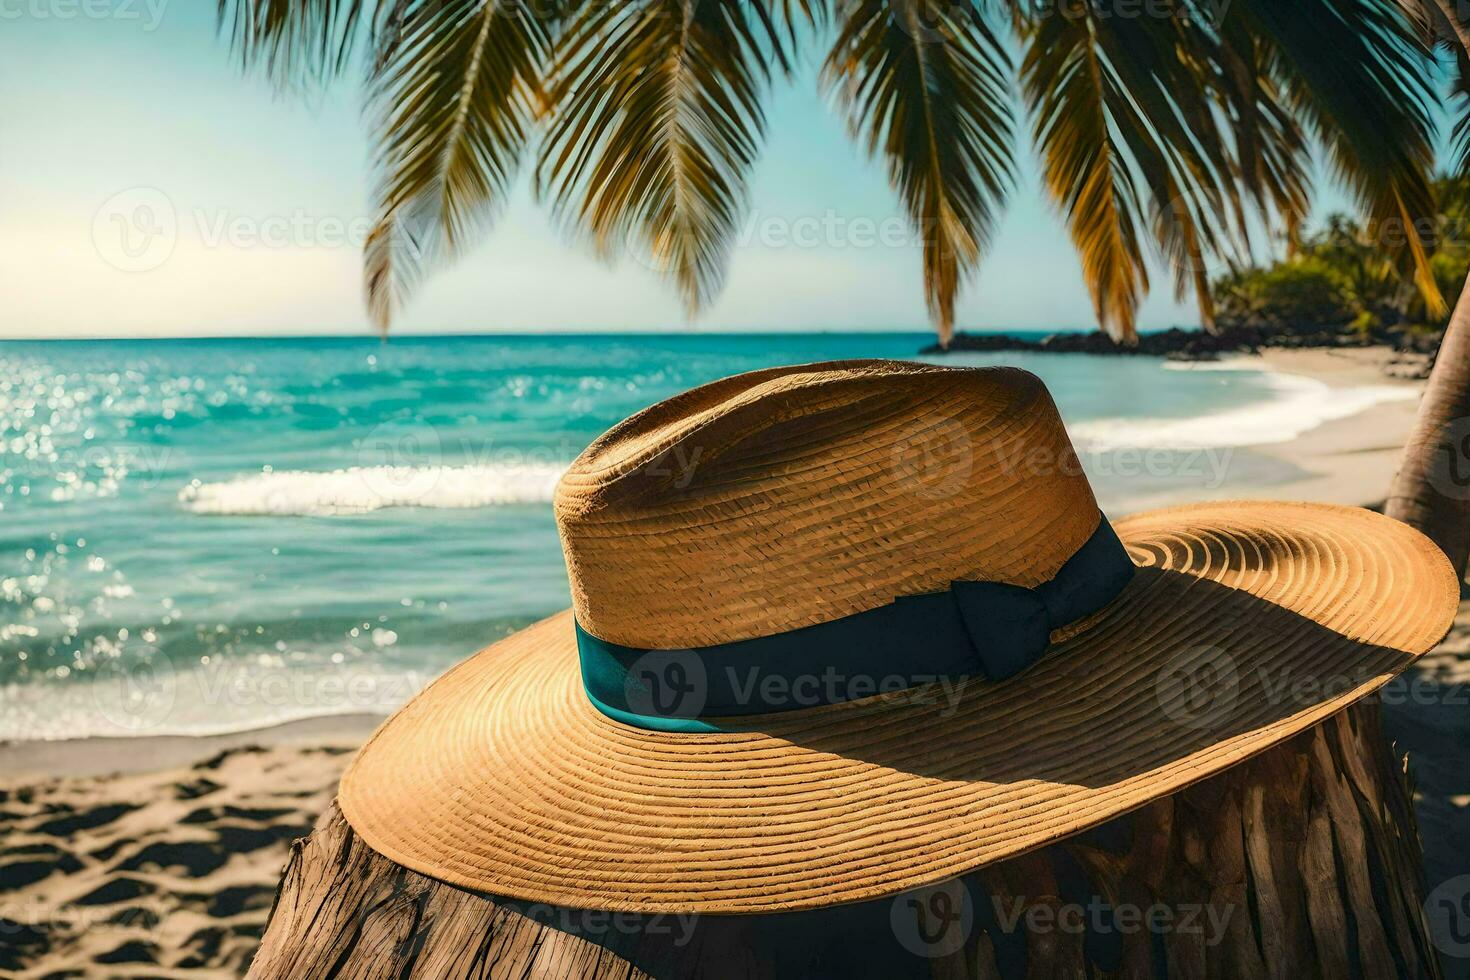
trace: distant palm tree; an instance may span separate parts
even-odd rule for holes
[[[1213,324],[1208,272],[1215,261],[1248,255],[1252,225],[1294,235],[1308,209],[1312,150],[1319,145],[1369,220],[1405,229],[1397,261],[1413,273],[1431,309],[1443,309],[1418,221],[1433,214],[1429,67],[1415,24],[1392,0],[385,0],[220,0],[220,19],[244,65],[262,68],[283,86],[319,83],[359,64],[365,70],[380,181],[377,222],[365,249],[366,297],[373,320],[383,330],[428,268],[458,255],[493,218],[534,146],[533,188],[604,257],[635,249],[668,275],[693,315],[720,290],[766,128],[763,104],[772,75],[790,74],[799,44],[826,45],[823,79],[857,136],[882,163],[923,243],[924,292],[943,343],[952,337],[956,294],[985,255],[1013,182],[1018,100],[1027,106],[1047,188],[1077,247],[1100,326],[1124,342],[1134,338],[1138,306],[1150,287],[1144,256],[1155,249],[1171,266],[1178,296],[1195,295],[1206,326]]]

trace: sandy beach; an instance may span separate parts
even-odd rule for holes
[[[244,974],[263,929],[291,840],[306,835],[331,800],[342,768],[378,719],[345,715],[234,735],[203,738],[100,739],[4,746],[0,755],[0,976],[235,977]]]
[[[1265,449],[1316,475],[1310,479],[1290,484],[1277,491],[1284,498],[1358,505],[1381,504],[1417,410],[1417,399],[1383,403],[1350,418],[1328,422],[1287,444]],[[1382,348],[1342,349],[1267,350],[1261,357],[1268,366],[1279,371],[1311,377],[1333,386],[1381,385],[1422,391],[1423,382],[1398,380],[1385,373],[1385,367],[1397,362],[1398,356]]]
[[[1376,507],[1382,504],[1417,409],[1417,398],[1405,397],[1401,400],[1384,401],[1349,417],[1328,421],[1289,441],[1250,447],[1253,452],[1273,457],[1304,471],[1304,477],[1271,487],[1243,490],[1228,477],[1217,486],[1189,487],[1185,492],[1140,500],[1137,510],[1206,498],[1225,499],[1243,497],[1317,501],[1347,505]],[[1387,348],[1351,348],[1268,349],[1259,355],[1234,359],[1242,363],[1262,364],[1277,372],[1314,379],[1335,388],[1380,387],[1418,393],[1424,382],[1398,379],[1386,371],[1398,365],[1400,356]]]
[[[341,770],[378,719],[357,715],[309,720],[235,735],[88,740],[0,745],[0,976],[238,976],[246,969],[269,912],[276,882],[293,839],[304,836],[331,801]],[[1466,606],[1449,641],[1418,668],[1416,696],[1385,703],[1391,735],[1408,752],[1420,793],[1419,806],[1430,885],[1470,871],[1470,857],[1458,843],[1466,834],[1470,787],[1463,691],[1470,669],[1470,608]],[[1416,401],[1407,397],[1321,426],[1290,442],[1256,448],[1301,468],[1304,477],[1254,495],[1374,506],[1381,502],[1414,413]],[[1270,351],[1264,359],[1271,368],[1340,386],[1420,384],[1386,377],[1384,349]],[[1211,496],[1241,496],[1226,480]]]

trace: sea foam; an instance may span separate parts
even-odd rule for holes
[[[221,482],[189,484],[178,493],[179,502],[191,512],[204,515],[325,516],[360,514],[393,507],[458,509],[551,502],[556,484],[568,464],[538,462],[453,466],[395,466],[355,467],[325,472],[297,471],[265,472]]]
[[[1336,388],[1312,377],[1268,371],[1264,373],[1270,396],[1260,402],[1191,417],[1175,418],[1103,418],[1072,424],[1068,431],[1083,453],[1098,453],[1129,449],[1195,450],[1286,443],[1325,423],[1352,416],[1383,403],[1416,399],[1420,393],[1410,386],[1372,385]],[[1201,371],[1259,370],[1259,366],[1225,362],[1191,369]]]
[[[200,515],[289,516],[331,516],[361,514],[392,507],[455,509],[549,503],[566,462],[526,462],[483,465],[354,467],[329,471],[268,471],[221,482],[189,484],[177,496],[185,509]],[[1311,377],[1275,372],[1265,372],[1266,398],[1251,404],[1190,417],[1113,417],[1076,422],[1067,427],[1080,452],[1088,455],[1130,449],[1198,450],[1286,443],[1329,421],[1346,418],[1383,403],[1418,398],[1417,390],[1408,386],[1374,385],[1337,388]],[[1187,368],[1201,373],[1259,369],[1258,365],[1227,362]]]

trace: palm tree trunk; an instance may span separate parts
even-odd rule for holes
[[[1460,44],[1470,51],[1470,32],[1460,16],[1456,0],[1434,0],[1435,4],[1448,22]]]
[[[1422,531],[1442,549],[1463,578],[1470,549],[1470,288],[1461,294],[1442,341],[1415,424],[1406,444],[1403,460],[1387,501],[1385,513]]]

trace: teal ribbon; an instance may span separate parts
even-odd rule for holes
[[[1066,562],[1053,579],[1032,589],[999,582],[955,581],[947,591],[899,598],[888,605],[814,626],[700,649],[652,650],[616,645],[588,633],[579,622],[575,627],[585,691],[593,705],[605,715],[634,726],[656,731],[709,732],[724,730],[708,719],[733,718],[803,709],[959,679],[1008,680],[1045,656],[1051,631],[1096,613],[1118,596],[1133,577],[1135,566],[1104,515],[1090,539]]]

